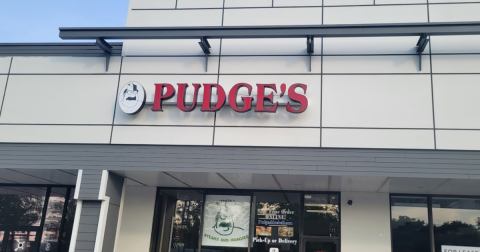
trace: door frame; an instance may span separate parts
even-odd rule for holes
[[[341,250],[340,246],[341,246],[339,237],[305,237],[305,235],[302,239],[302,244],[300,252],[307,252],[305,251],[306,247],[306,242],[316,242],[335,243],[336,245],[336,252],[340,252]]]

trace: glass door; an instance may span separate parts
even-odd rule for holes
[[[339,246],[339,241],[326,240],[322,239],[309,239],[304,241],[304,245],[305,251],[303,252],[338,252],[340,251]]]
[[[0,230],[0,252],[35,252],[38,248],[38,235],[37,237],[38,232],[37,228],[13,228],[9,229],[4,229]]]

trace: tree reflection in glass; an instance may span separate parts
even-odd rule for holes
[[[186,249],[198,249],[199,240],[199,235],[201,215],[201,210],[202,206],[201,202],[197,201],[191,201],[177,200],[175,213],[173,230],[172,237],[172,251],[183,251]]]
[[[203,199],[203,194],[193,190],[162,190],[161,192],[164,198],[164,201],[166,205],[165,220],[166,221],[165,226],[171,228],[170,239],[170,247],[169,251],[174,252],[193,252],[198,251],[199,243],[200,226],[202,213]],[[161,251],[168,251],[168,246],[161,248]]]
[[[73,227],[76,209],[77,205],[77,201],[74,198],[74,190],[72,189],[68,204],[66,213],[64,217],[65,218],[64,223],[64,227],[61,242],[62,240],[60,247],[60,252],[68,252],[69,250],[70,243]]]
[[[60,234],[61,223],[63,212],[67,188],[52,188],[50,196],[48,202],[47,209],[40,247],[40,252],[57,251],[58,249],[58,242]]]
[[[392,252],[421,252],[430,251],[429,234],[427,199],[426,197],[398,196],[391,196],[391,210]]]
[[[304,234],[307,235],[321,236],[332,237],[338,237],[340,233],[340,215],[338,201],[338,195],[324,194],[306,194],[304,204],[305,208],[304,225]]]
[[[11,187],[0,187],[0,226],[39,226],[41,220],[43,207],[45,199],[46,188],[33,188]]]
[[[480,199],[470,198],[438,197],[432,197],[432,210],[434,229],[435,247],[436,251],[441,251],[441,245],[451,245],[473,247],[480,247]]]

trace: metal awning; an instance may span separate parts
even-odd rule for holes
[[[84,43],[0,43],[0,56],[91,56],[89,57],[103,56],[105,55],[104,51],[99,48],[95,43],[88,43],[82,42]],[[112,47],[112,55],[119,56],[121,55],[123,43],[119,42],[111,43],[110,44]]]
[[[60,28],[60,38],[67,40],[70,39],[95,39],[99,38],[108,39],[199,39],[203,37],[210,39],[228,39],[251,38],[307,38],[308,36],[319,37],[361,37],[384,36],[420,36],[424,34],[428,36],[451,35],[469,35],[480,34],[480,22],[457,22],[455,23],[422,23],[400,24],[378,24],[356,25],[327,25],[305,26],[252,26],[230,27],[226,26],[218,27],[126,27],[104,28]]]
[[[109,44],[104,40],[109,39],[133,39],[137,40],[154,39],[200,39],[199,44],[205,55],[205,71],[207,71],[208,65],[208,57],[210,54],[210,45],[207,39],[232,39],[255,38],[305,38],[308,56],[310,57],[310,72],[311,70],[311,58],[314,51],[314,38],[335,37],[376,37],[399,36],[420,36],[417,45],[417,51],[419,58],[419,68],[421,72],[421,57],[429,41],[429,36],[462,35],[473,35],[480,34],[480,22],[458,22],[456,23],[421,23],[399,24],[378,24],[356,25],[326,25],[304,26],[248,26],[230,27],[226,26],[218,27],[129,27],[97,28],[60,28],[60,38],[67,40],[70,39],[96,39],[96,44],[105,52],[107,71],[108,69],[108,63],[111,53],[108,49]]]

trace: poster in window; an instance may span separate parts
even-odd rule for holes
[[[229,247],[239,247],[244,248],[248,247],[249,224],[250,218],[250,196],[213,195],[207,195],[205,204],[203,229],[202,246]]]

